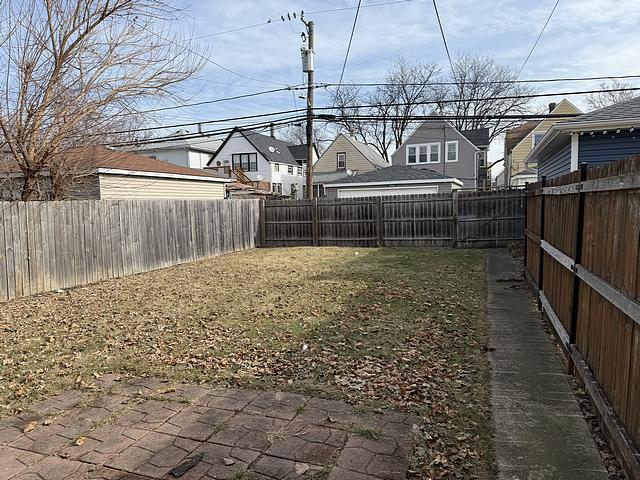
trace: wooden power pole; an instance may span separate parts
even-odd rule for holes
[[[313,103],[314,81],[313,61],[314,51],[314,21],[305,22],[307,27],[308,39],[307,49],[303,48],[303,69],[307,74],[308,81],[307,96],[306,131],[307,153],[306,157],[307,163],[306,179],[307,193],[306,197],[309,199],[314,199],[313,182],[313,153],[314,149],[313,130]]]

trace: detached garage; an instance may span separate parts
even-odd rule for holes
[[[384,168],[365,173],[348,176],[324,185],[327,198],[349,198],[423,194],[446,193],[460,188],[464,185],[459,179],[447,176],[428,169],[422,169],[401,165]]]

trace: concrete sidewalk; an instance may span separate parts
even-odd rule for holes
[[[492,413],[495,431],[495,445],[499,479],[538,480],[583,480],[608,479],[608,474],[577,403],[558,353],[541,326],[541,317],[529,292],[521,283],[512,281],[521,274],[521,264],[506,250],[492,250],[487,252],[488,294],[488,315],[490,326],[490,345],[496,350],[489,353],[491,368],[491,395]]]

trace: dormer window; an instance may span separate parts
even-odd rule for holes
[[[346,170],[346,165],[347,161],[346,154],[345,152],[339,152],[341,153],[337,153],[337,170]]]

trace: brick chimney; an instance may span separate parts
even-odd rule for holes
[[[549,113],[550,113],[556,108],[557,104],[553,102],[554,103],[549,103],[548,107],[549,109]]]
[[[275,126],[273,122],[271,122],[269,126],[270,126],[270,136],[275,139],[276,138],[275,133]]]

